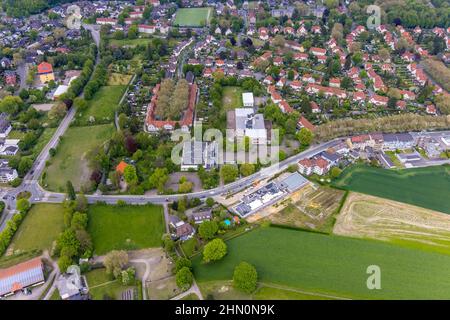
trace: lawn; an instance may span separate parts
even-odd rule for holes
[[[431,167],[397,170],[388,170],[364,166],[352,166],[345,170],[334,184],[337,187],[381,197],[443,212],[450,214],[450,199],[449,195],[450,185],[450,166],[435,166]]]
[[[88,230],[92,237],[95,253],[101,255],[115,249],[119,249],[130,250],[161,246],[161,241],[162,235],[165,230],[162,206],[150,205],[130,205],[124,206],[102,205],[93,205],[89,207],[89,217]]]
[[[51,250],[52,244],[57,237],[64,229],[64,223],[62,205],[58,204],[34,204],[24,219],[15,235],[9,248],[14,250],[17,253],[36,249],[41,250]]]
[[[89,105],[86,111],[76,113],[76,118],[79,124],[84,124],[91,123],[90,119],[93,117],[97,123],[114,122],[114,111],[118,108],[118,104],[122,96],[125,91],[126,87],[125,85],[116,85],[114,86],[105,86],[101,87],[99,91],[94,95],[93,99],[89,101]]]
[[[89,288],[89,293],[93,300],[104,300],[108,299],[121,300],[121,296],[122,292],[128,289],[133,289],[137,290],[137,286],[125,286],[121,284],[118,280],[114,280],[110,278],[110,276],[106,274],[105,269],[101,268],[102,269],[95,269],[90,271],[85,274],[86,278]]]
[[[242,261],[247,261],[256,267],[260,282],[271,283],[313,293],[327,294],[342,298],[379,299],[447,299],[450,291],[450,270],[444,266],[450,265],[450,256],[436,253],[405,248],[377,241],[356,239],[270,227],[264,227],[228,241],[228,255],[220,261],[212,264],[202,264],[200,255],[193,259],[194,272],[198,283],[216,280],[231,280],[235,265]],[[378,265],[381,270],[381,290],[369,290],[366,285],[368,277],[366,270],[370,265]]]
[[[110,44],[114,46],[123,47],[123,46],[134,47],[141,45],[146,45],[152,41],[154,39],[152,38],[147,38],[143,37],[145,38],[129,39],[110,39]]]
[[[86,158],[87,153],[94,148],[100,147],[105,141],[111,137],[114,130],[113,125],[108,124],[102,125],[82,127],[69,127],[58,146],[56,156],[51,159],[51,163],[46,170],[47,174],[44,180],[44,186],[49,190],[53,191],[66,192],[66,181],[70,180],[78,192],[83,184],[88,182],[90,177],[91,171],[88,166],[88,161]]]
[[[224,110],[228,111],[229,110],[234,110],[232,109],[243,107],[242,95],[243,91],[241,87],[229,86],[227,86],[223,88],[222,101],[222,103]]]
[[[181,8],[176,11],[176,17],[174,21],[174,25],[177,26],[196,27],[200,27],[205,25],[209,25],[213,13],[212,8]]]

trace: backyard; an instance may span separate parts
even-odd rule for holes
[[[99,204],[90,206],[88,211],[89,217],[88,229],[93,241],[95,253],[101,255],[113,250],[118,249],[131,250],[161,246],[161,241],[162,235],[165,229],[164,225],[163,210],[161,206],[153,205],[131,205],[117,206]]]
[[[182,8],[177,10],[176,15],[174,22],[174,26],[198,27],[208,25],[212,17],[213,12],[212,8]]]
[[[288,287],[312,294],[325,294],[340,298],[381,299],[447,299],[450,288],[450,270],[442,266],[450,264],[450,256],[436,253],[406,248],[377,241],[356,239],[271,227],[263,227],[227,242],[229,252],[219,263],[203,264],[199,255],[193,259],[194,272],[198,283],[216,280],[230,280],[235,266],[242,261],[247,261],[256,267],[260,282]],[[382,273],[382,290],[368,290],[366,283],[368,276],[366,269],[372,265],[380,266]]]
[[[26,215],[17,232],[16,232],[10,245],[7,251],[14,251],[15,255],[17,253],[38,249],[39,250],[50,250],[53,242],[64,229],[63,209],[61,204],[34,204]]]
[[[450,190],[450,166],[434,166],[430,167],[399,170],[388,170],[364,166],[353,166],[346,169],[334,183],[336,187],[342,188],[411,204],[450,214],[450,198],[447,191]]]
[[[66,192],[66,181],[70,180],[74,187],[78,192],[84,184],[88,182],[91,172],[88,165],[87,153],[94,148],[100,147],[104,142],[110,138],[114,129],[113,125],[109,124],[84,127],[69,127],[58,146],[56,155],[50,159],[51,164],[46,169],[46,177],[43,184],[46,189],[53,191]]]
[[[242,97],[242,95],[243,91],[241,87],[229,86],[227,86],[223,88],[222,99],[222,104],[225,110],[232,110],[243,106]]]
[[[128,289],[133,289],[134,291],[135,299],[139,295],[137,294],[138,286],[124,286],[117,280],[112,279],[107,273],[106,275],[105,269],[101,268],[102,269],[95,269],[90,271],[85,274],[86,278],[89,288],[89,293],[93,300],[121,300],[121,296],[122,292]]]

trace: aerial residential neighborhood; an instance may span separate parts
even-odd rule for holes
[[[199,307],[206,300],[279,300],[421,300],[450,299],[450,7],[447,0],[335,0],[315,1],[167,0],[80,1],[0,0],[0,300],[89,300],[196,300]]]

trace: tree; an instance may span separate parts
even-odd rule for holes
[[[341,175],[342,170],[338,167],[333,167],[330,172],[332,178],[336,178],[339,177],[340,173]]]
[[[138,29],[137,25],[134,24],[130,26],[128,30],[128,34],[127,34],[129,39],[136,39],[138,35]]]
[[[236,166],[234,165],[228,164],[224,164],[226,165],[223,165],[220,171],[221,176],[225,184],[226,183],[234,182],[238,175],[238,170]]]
[[[16,204],[16,208],[20,213],[24,213],[27,212],[30,207],[30,204],[28,200],[23,198],[19,199],[18,199]]]
[[[75,212],[72,217],[71,223],[71,227],[76,230],[85,229],[86,229],[88,221],[88,217],[87,214],[78,212]]]
[[[255,291],[257,284],[257,280],[258,276],[255,267],[250,264],[246,262],[241,262],[235,267],[233,275],[233,286],[238,289],[246,293],[251,293]]]
[[[84,111],[88,108],[88,104],[86,100],[82,98],[78,97],[74,99],[74,105],[78,110],[79,111]]]
[[[125,127],[128,121],[128,120],[127,116],[123,113],[121,113],[118,118],[119,129],[123,130]]]
[[[175,265],[174,272],[175,274],[179,272],[182,268],[186,267],[190,269],[191,269],[192,265],[191,261],[188,259],[183,257],[179,257],[176,262]]]
[[[206,240],[209,240],[213,238],[217,232],[218,230],[218,226],[216,222],[214,221],[203,221],[205,222],[201,223],[198,229],[198,230],[200,237]]]
[[[312,132],[308,129],[307,128],[303,128],[298,132],[297,137],[300,143],[304,146],[309,146],[312,141],[313,137],[313,136]]]
[[[22,99],[18,96],[5,96],[0,102],[0,112],[5,112],[11,115],[13,115],[17,113],[20,109],[22,107],[23,103]]]
[[[26,174],[32,166],[33,164],[33,160],[27,157],[22,157],[24,158],[21,158],[17,169],[19,174],[20,175],[22,176]]]
[[[58,266],[61,273],[63,273],[67,271],[67,268],[73,264],[72,258],[69,257],[65,255],[62,255],[58,260]]]
[[[88,207],[88,202],[86,196],[82,193],[78,195],[76,199],[76,203],[75,210],[81,212],[86,212]]]
[[[187,193],[191,192],[191,191],[193,187],[193,183],[189,181],[184,181],[186,182],[181,183],[178,188],[178,192],[181,193]]]
[[[124,170],[124,178],[127,184],[133,184],[137,183],[138,179],[136,171],[136,168],[132,165],[127,165]]]
[[[150,188],[157,188],[158,191],[161,192],[164,190],[164,186],[168,179],[168,172],[166,168],[156,168],[152,175],[149,178],[149,184]]]
[[[212,207],[215,203],[214,199],[210,197],[209,196],[206,200],[206,204],[208,207]]]
[[[250,175],[254,173],[255,172],[255,168],[254,164],[248,163],[244,163],[240,165],[240,171],[241,175],[245,177]]]
[[[296,172],[298,169],[298,165],[296,164],[293,164],[289,165],[287,170],[292,173]]]
[[[176,280],[177,286],[183,290],[184,291],[190,288],[193,282],[193,276],[191,270],[187,267],[182,267],[176,274]]]
[[[76,198],[76,194],[72,183],[70,182],[72,181],[67,181],[66,185],[67,195],[68,193],[68,198],[71,200],[75,200]]]
[[[115,277],[113,278],[118,278],[120,275],[123,269],[128,263],[128,255],[126,251],[113,250],[106,255],[103,263],[106,269],[106,274],[111,274]]]
[[[225,256],[227,252],[227,246],[223,240],[221,239],[214,239],[205,245],[203,252],[203,260],[206,262],[215,261],[219,260]]]

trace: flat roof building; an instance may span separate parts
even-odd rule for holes
[[[196,141],[188,141],[183,144],[181,163],[181,171],[187,171],[190,169],[197,170],[199,166],[203,166],[205,169],[209,169],[213,168],[217,166],[219,162],[219,152],[218,143],[214,141],[210,142]]]
[[[254,100],[253,93],[251,92],[246,92],[242,94],[243,104],[244,107],[254,107]]]

